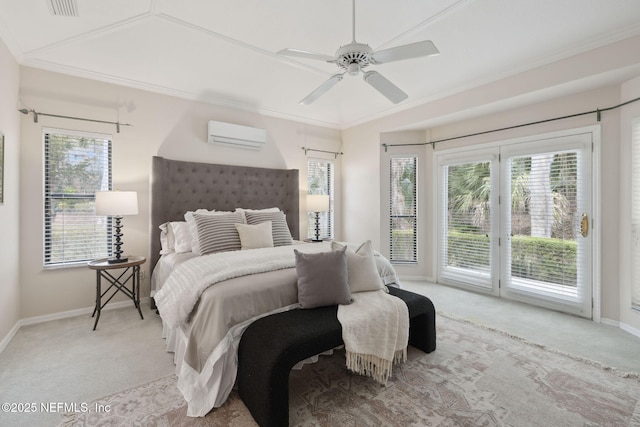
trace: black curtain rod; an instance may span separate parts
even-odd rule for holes
[[[342,155],[344,153],[340,152],[336,152],[323,150],[309,148],[307,147],[301,147],[302,150],[304,150],[306,156],[308,151],[322,152],[323,153],[333,154],[336,159],[338,155]]]
[[[636,98],[610,107],[563,116],[547,119],[521,124],[500,128],[484,131],[453,137],[427,142],[417,143],[393,144],[382,144],[386,153],[388,148],[388,147],[409,146],[418,146],[431,145],[434,150],[435,144],[438,143],[475,136],[523,127],[539,124],[576,117],[595,113],[599,123],[601,120],[601,113],[622,107],[631,103],[639,101],[640,97]]]
[[[51,114],[38,112],[33,109],[19,109],[19,111],[24,114],[33,113],[33,117],[34,123],[38,123],[38,116],[44,116],[77,120],[93,122],[99,123],[112,124],[116,126],[117,133],[120,133],[120,126],[133,126],[129,124],[117,122],[107,121],[85,118],[76,117],[60,115]]]

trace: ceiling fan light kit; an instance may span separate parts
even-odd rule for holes
[[[353,0],[353,42],[340,47],[333,56],[315,53],[297,49],[283,49],[277,54],[293,57],[320,60],[331,63],[335,63],[340,69],[341,73],[332,76],[299,102],[303,105],[308,105],[312,103],[329,90],[342,79],[344,75],[355,76],[362,72],[365,81],[394,104],[401,102],[408,98],[407,94],[394,84],[376,71],[365,71],[364,69],[370,65],[382,64],[395,61],[427,56],[437,55],[439,51],[430,40],[421,41],[381,50],[376,52],[367,44],[355,42],[355,0]]]

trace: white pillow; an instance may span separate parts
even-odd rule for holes
[[[349,286],[352,293],[368,291],[374,291],[383,289],[383,282],[380,276],[374,259],[372,245],[370,239],[361,245],[355,251],[348,246],[346,252],[347,258],[348,280]],[[345,246],[336,242],[332,242],[332,250],[342,250]]]
[[[378,271],[380,277],[385,285],[394,285],[397,287],[401,287],[401,283],[397,275],[397,273],[388,259],[381,255],[377,250],[373,250],[373,254],[374,258]],[[339,244],[347,247],[352,249],[353,251],[357,250],[359,246],[357,244],[348,242],[336,242]]]
[[[168,233],[170,237],[173,233],[174,243],[174,249],[176,253],[191,252],[192,250],[192,236],[189,227],[187,223],[183,221],[170,222],[170,226],[172,233]]]
[[[221,211],[202,209],[198,209],[195,211],[187,211],[184,215],[185,220],[189,226],[189,229],[192,237],[191,246],[191,250],[194,254],[198,255],[202,255],[199,242],[198,236],[198,232],[196,224],[193,215],[195,213],[202,215],[221,215],[231,213],[226,211]]]
[[[168,254],[174,252],[174,248],[175,244],[169,245],[169,232],[171,228],[168,222],[160,225],[159,227],[161,231],[160,236],[161,244],[161,248],[160,255]]]
[[[395,270],[387,258],[384,257],[375,251],[374,252],[374,258],[378,271],[380,277],[385,285],[389,285],[399,287],[401,287],[401,283],[399,279]]]
[[[267,221],[256,225],[240,224],[234,224],[237,230],[241,241],[241,250],[269,247],[273,247],[272,226],[272,221]]]

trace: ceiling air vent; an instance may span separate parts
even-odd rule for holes
[[[56,16],[60,16],[75,17],[79,16],[78,13],[77,0],[47,0],[51,13]]]

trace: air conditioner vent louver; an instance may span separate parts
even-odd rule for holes
[[[75,17],[79,16],[78,13],[78,9],[76,0],[47,0],[51,13],[56,16],[60,16]]]
[[[208,143],[223,145],[232,148],[237,148],[258,150],[262,149],[266,142],[266,130],[262,129],[222,122],[213,121],[209,121],[208,126]]]

